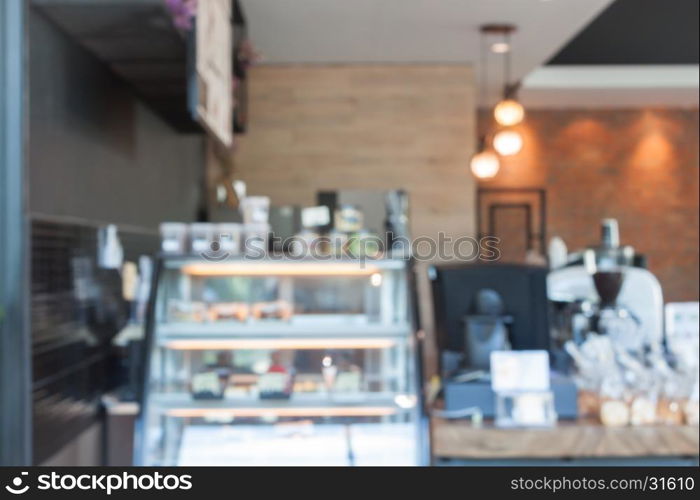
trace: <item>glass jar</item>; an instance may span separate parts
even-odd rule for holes
[[[340,232],[351,233],[360,231],[363,227],[364,221],[363,213],[357,206],[348,204],[342,204],[335,210],[334,221],[335,230]]]

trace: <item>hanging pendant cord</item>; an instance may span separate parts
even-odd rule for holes
[[[477,128],[479,128],[479,116],[482,106],[488,107],[488,63],[487,54],[485,48],[485,35],[482,31],[480,34],[479,48],[480,52],[480,65],[479,84],[476,108]],[[478,130],[479,134],[479,142],[478,149],[481,150],[485,148],[486,138],[486,133],[482,130]]]
[[[487,59],[485,53],[484,35],[482,32],[480,35],[479,49],[480,51],[480,77],[478,94],[477,99],[477,110],[485,103],[482,101],[488,100],[487,89],[486,91],[487,79]]]
[[[503,97],[507,99],[510,93],[509,89],[511,77],[511,55],[512,47],[510,39],[510,34],[508,31],[504,36],[508,49],[505,54],[504,61],[504,93]]]

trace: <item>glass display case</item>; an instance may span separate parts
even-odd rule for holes
[[[308,261],[284,259],[208,261],[194,258],[163,257],[158,265],[146,342],[148,353],[137,442],[137,463],[147,465],[413,465],[426,463],[427,435],[419,386],[419,360],[413,317],[409,262],[397,259],[361,261],[343,260]]]

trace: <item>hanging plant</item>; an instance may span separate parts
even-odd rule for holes
[[[198,0],[164,0],[165,5],[171,16],[174,27],[181,31],[191,31],[193,27],[193,19],[196,17]]]

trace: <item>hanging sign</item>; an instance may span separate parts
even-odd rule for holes
[[[197,99],[196,110],[200,123],[223,144],[229,148],[232,144],[232,113],[233,109],[232,84],[232,47],[233,27],[231,21],[231,0],[208,0],[198,2],[196,22],[196,53]]]

